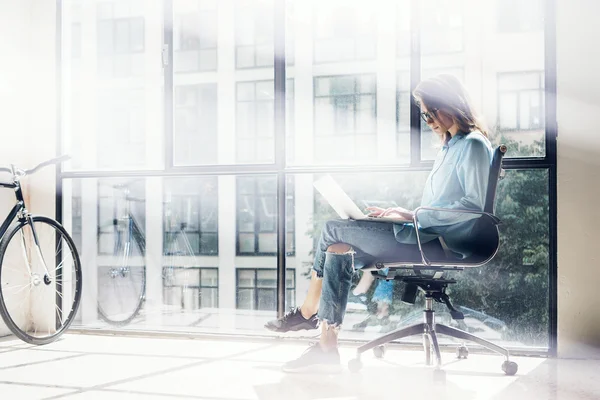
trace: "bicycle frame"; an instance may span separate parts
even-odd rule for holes
[[[47,264],[41,252],[37,233],[34,226],[31,214],[27,211],[20,183],[18,178],[13,178],[13,182],[0,182],[0,187],[14,189],[17,202],[8,215],[0,227],[0,239],[3,238],[6,232],[15,219],[21,222],[28,220],[34,241],[36,252],[45,270],[44,282],[46,285],[50,284],[50,273],[48,269]],[[24,237],[22,237],[23,252],[25,250],[25,246]]]
[[[3,223],[0,227],[0,238],[2,238],[12,223],[17,217],[21,221],[27,218],[27,213],[21,187],[18,181],[16,182],[0,182],[0,187],[11,189],[14,189],[17,200],[17,202],[8,215],[5,219]]]

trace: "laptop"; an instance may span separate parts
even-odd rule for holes
[[[313,183],[313,185],[329,203],[342,219],[365,220],[369,221],[402,223],[413,222],[411,220],[396,218],[366,216],[360,209],[335,181],[330,175],[326,175]]]

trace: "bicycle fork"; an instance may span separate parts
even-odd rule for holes
[[[25,216],[28,221],[31,230],[35,248],[35,252],[41,263],[44,269],[45,273],[43,279],[44,285],[49,285],[53,282],[46,262],[42,254],[38,236],[34,226],[33,219],[30,214]],[[32,277],[32,284],[35,286],[39,286],[41,284],[42,280],[37,274],[33,273],[31,266],[30,259],[28,255],[24,229],[21,229],[21,244],[24,258],[30,277]]]

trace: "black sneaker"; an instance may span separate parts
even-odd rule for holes
[[[265,328],[269,329],[269,330],[282,333],[290,331],[308,330],[317,329],[319,325],[319,322],[317,318],[317,314],[315,314],[308,319],[304,318],[301,313],[300,307],[292,308],[292,309],[282,317],[278,319],[270,321],[265,324]]]
[[[355,295],[354,293],[350,292],[347,305],[347,310],[367,310],[368,300],[366,295],[365,294]]]
[[[283,372],[296,373],[304,372],[325,373],[337,373],[341,372],[340,354],[337,348],[328,351],[324,351],[320,344],[316,343],[310,347],[297,359],[286,363],[282,368]]]

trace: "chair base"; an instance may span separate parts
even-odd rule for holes
[[[426,308],[424,311],[424,322],[395,330],[361,346],[357,350],[357,359],[352,361],[351,370],[357,370],[356,366],[360,364],[360,360],[361,354],[369,350],[378,348],[389,342],[410,336],[422,334],[426,365],[432,365],[432,353],[435,357],[436,365],[436,369],[441,369],[442,363],[440,349],[437,337],[437,333],[460,339],[471,341],[481,345],[488,349],[503,355],[505,358],[502,368],[507,375],[513,375],[516,373],[518,366],[509,360],[509,352],[508,350],[489,341],[464,331],[442,324],[436,324],[433,308],[433,298],[430,296],[426,296]]]

